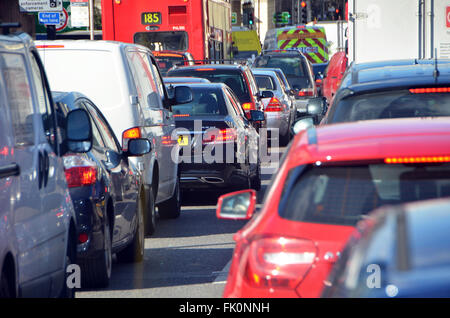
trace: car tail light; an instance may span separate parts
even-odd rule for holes
[[[127,151],[128,141],[128,140],[133,139],[137,139],[142,137],[141,128],[139,127],[136,127],[125,130],[122,134],[122,146],[124,151]]]
[[[428,88],[418,88],[410,89],[408,90],[412,93],[418,94],[429,93],[450,93],[450,87],[430,87]]]
[[[64,163],[66,180],[69,188],[85,186],[95,184],[97,177],[97,168],[96,164],[90,161],[84,157],[75,155],[70,155],[63,158]]]
[[[212,129],[214,130],[208,130],[205,134],[203,138],[203,142],[204,144],[215,143],[219,143],[231,141],[235,141],[237,139],[237,135],[235,129],[231,128],[227,128],[225,129],[218,130]]]
[[[384,159],[385,164],[398,164],[419,163],[437,163],[450,162],[450,156],[419,156],[415,157],[389,157]]]
[[[272,98],[269,103],[265,109],[265,112],[279,112],[283,111],[283,108],[281,103],[276,97],[272,97]]]
[[[250,242],[247,249],[247,263],[244,276],[247,281],[254,287],[268,288],[286,288],[295,289],[296,287],[305,276],[314,262],[316,255],[316,247],[312,241],[301,239],[285,237],[263,237]]]
[[[249,102],[251,103],[246,103],[242,104],[242,107],[245,112],[247,112],[251,110],[256,110],[256,106],[255,103]]]
[[[86,243],[88,241],[89,237],[87,233],[80,233],[78,236],[78,243],[81,244]]]
[[[309,96],[313,96],[314,94],[314,90],[311,88],[305,88],[307,89],[303,89],[298,92],[298,96],[302,97]]]

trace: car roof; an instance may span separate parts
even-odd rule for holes
[[[290,162],[289,167],[297,166],[301,163],[324,163],[356,161],[379,160],[389,157],[428,156],[448,156],[450,152],[450,145],[448,141],[450,137],[450,117],[426,117],[418,118],[383,119],[324,125],[317,127],[313,127],[296,135],[292,142],[291,149],[286,160]]]
[[[253,74],[256,75],[270,75],[276,77],[277,74],[275,70],[266,69],[262,68],[254,68],[256,69],[252,69]]]
[[[352,76],[352,83],[346,87],[348,89],[354,92],[360,92],[370,90],[376,90],[390,88],[410,88],[419,86],[440,85],[446,85],[450,84],[450,64],[442,63],[437,66],[430,64],[425,64],[403,65],[378,67],[359,70],[356,74]],[[437,68],[438,73],[435,72]]]
[[[63,102],[68,105],[73,104],[74,101],[80,98],[89,98],[83,94],[79,92],[74,91],[70,92],[54,91],[52,91],[52,97],[55,103],[56,102]]]
[[[176,83],[174,82],[185,83],[196,83],[200,82],[205,83],[210,83],[210,81],[204,78],[196,77],[189,77],[185,76],[187,77],[164,77],[163,80],[165,83],[167,82],[171,84]]]
[[[182,70],[188,70],[203,69],[208,68],[220,70],[241,70],[246,67],[240,64],[204,64],[202,65],[182,66],[181,66],[169,71],[169,73],[173,71]]]
[[[100,50],[111,51],[119,49],[125,49],[131,47],[136,47],[140,49],[145,50],[151,54],[154,54],[147,47],[137,44],[121,42],[117,41],[95,40],[39,40],[34,42],[38,49],[45,51],[45,50],[72,49],[95,50]]]
[[[351,76],[351,84],[357,84],[360,80],[360,74],[371,73],[371,68],[374,78],[376,78],[375,74],[379,71],[390,69],[394,69],[398,67],[403,67],[407,68],[409,66],[412,71],[415,68],[420,68],[420,66],[427,68],[433,66],[434,68],[436,62],[439,69],[446,66],[444,64],[450,64],[450,59],[440,59],[436,60],[432,59],[401,59],[397,60],[391,60],[377,61],[357,64],[353,63],[349,66],[346,76]]]
[[[170,85],[175,86],[187,86],[191,88],[203,88],[201,89],[208,88],[206,89],[211,88],[220,89],[226,86],[226,84],[222,83],[212,83],[214,82],[206,83],[200,82],[196,82],[194,83],[170,83]]]

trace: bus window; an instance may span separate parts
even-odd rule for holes
[[[183,31],[169,31],[167,32],[146,32],[136,33],[134,36],[134,43],[140,44],[147,47],[153,51],[167,50],[171,50],[184,51],[188,49],[188,37],[187,32]]]

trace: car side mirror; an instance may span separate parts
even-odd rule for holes
[[[183,104],[187,103],[192,102],[193,98],[192,89],[187,86],[176,86],[174,90],[174,104],[178,105],[179,104]]]
[[[265,90],[267,91],[262,91],[261,94],[261,98],[270,98],[274,97],[274,93],[271,91]]]
[[[150,152],[151,150],[151,144],[149,140],[145,138],[138,138],[136,139],[132,139],[128,140],[128,149],[125,153],[125,155],[129,157],[136,156],[141,156],[146,154]]]
[[[325,114],[326,110],[326,99],[323,97],[316,97],[318,98],[313,98],[309,99],[307,104],[306,109],[308,115],[316,116],[320,116]]]
[[[92,130],[91,121],[88,114],[86,110],[82,109],[76,109],[69,112],[67,116],[66,123],[66,135],[67,149],[71,152],[78,153],[82,153],[90,151],[92,147]]]
[[[309,128],[314,126],[314,118],[311,116],[306,116],[296,121],[291,128],[292,132],[294,135],[297,134],[302,131],[305,130],[309,129]]]
[[[260,121],[264,121],[265,119],[265,115],[263,111],[255,110],[250,110],[250,121],[255,122]]]
[[[216,214],[217,218],[221,219],[242,220],[247,220],[251,218],[255,210],[256,204],[256,191],[252,189],[237,191],[223,195],[219,197],[217,205]]]

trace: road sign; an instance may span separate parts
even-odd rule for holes
[[[38,15],[38,19],[40,24],[49,25],[59,25],[60,23],[60,13],[58,12],[39,12]]]
[[[89,4],[88,0],[72,0],[70,1],[71,11],[71,26],[74,27],[88,27],[89,25]]]
[[[62,11],[63,7],[62,0],[18,0],[19,4],[20,12],[49,12]]]

